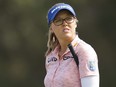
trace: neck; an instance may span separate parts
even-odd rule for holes
[[[75,37],[71,37],[73,38],[66,38],[65,40],[63,39],[59,40],[60,46],[59,54],[60,56],[63,55],[67,48],[67,45],[71,43]]]
[[[65,38],[67,37],[61,39],[59,38],[58,40],[60,44],[61,48],[66,47],[67,47],[67,45],[71,43],[74,39],[76,36],[76,35],[71,36],[73,37],[69,37]]]

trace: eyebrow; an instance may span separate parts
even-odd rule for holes
[[[58,17],[54,18],[54,20],[59,19],[64,19],[68,17],[73,17],[73,15],[69,15],[64,18]]]

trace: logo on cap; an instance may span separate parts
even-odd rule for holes
[[[55,8],[50,12],[52,13],[58,9],[62,9],[63,8],[72,9],[68,6],[59,6]]]

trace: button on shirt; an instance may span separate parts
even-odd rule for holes
[[[70,43],[72,44],[75,51],[78,57],[79,61],[79,66],[77,66],[73,57],[69,49],[67,48],[66,52],[61,56],[63,58],[59,58],[58,54],[59,50],[59,46],[56,47],[46,58],[46,64],[45,62],[46,70],[46,75],[44,81],[44,83],[45,87],[81,87],[81,81],[80,79],[87,76],[95,75],[99,75],[98,66],[98,62],[96,53],[92,47],[88,44],[82,40],[77,36],[76,36],[74,40]]]

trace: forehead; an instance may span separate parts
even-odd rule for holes
[[[73,15],[70,11],[66,10],[62,10],[60,11],[59,11],[55,17],[55,18],[63,16],[73,16]]]

